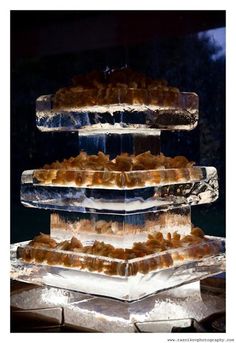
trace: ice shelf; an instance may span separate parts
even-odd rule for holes
[[[56,210],[80,212],[123,213],[133,213],[150,210],[156,210],[172,206],[189,205],[195,205],[213,202],[218,198],[218,182],[216,169],[212,167],[195,167],[193,168],[156,170],[152,171],[118,172],[72,171],[73,176],[69,170],[32,170],[26,171],[22,174],[21,197],[21,201],[24,206]],[[60,173],[60,180],[58,180],[58,173]],[[70,172],[70,181],[67,179]]]
[[[78,131],[83,130],[88,135],[92,134],[98,130],[100,132],[113,132],[118,133],[127,132],[138,129],[177,130],[190,130],[196,127],[198,120],[198,96],[194,93],[189,93],[185,92],[177,94],[175,98],[167,104],[163,102],[159,95],[152,91],[152,95],[153,100],[151,104],[146,103],[140,104],[132,104],[121,102],[119,94],[112,104],[85,106],[69,107],[59,110],[53,108],[53,95],[44,95],[39,97],[36,102],[36,125],[42,131]],[[81,91],[81,97],[86,93],[95,91]],[[92,95],[96,97],[96,93]]]
[[[225,266],[224,239],[215,237],[208,237],[209,241],[181,248],[168,250],[168,252],[164,252],[147,255],[145,257],[128,260],[124,260],[69,251],[61,251],[45,248],[34,248],[30,246],[26,247],[27,242],[18,243],[11,246],[11,262],[12,268],[11,277],[16,280],[43,285],[48,285],[91,294],[96,294],[129,301],[137,300],[153,293],[202,279],[210,275],[216,274],[225,270]],[[40,262],[35,263],[35,259],[40,258]],[[21,260],[22,255],[28,262]],[[58,264],[59,261],[68,266]]]
[[[215,167],[202,167],[180,168],[175,168],[169,169],[165,168],[144,170],[126,171],[93,170],[81,170],[76,168],[64,169],[45,169],[27,170],[22,175],[22,183],[32,183],[33,185],[67,187],[85,188],[115,189],[113,190],[128,189],[137,189],[158,186],[165,186],[205,180],[212,176],[217,177],[217,173]]]

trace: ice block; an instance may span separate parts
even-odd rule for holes
[[[139,92],[139,99],[141,94],[143,99],[140,104],[133,102],[129,103],[122,99],[122,91],[118,89],[113,98],[113,103],[100,105],[96,101],[99,91],[93,89],[91,90],[82,90],[80,95],[81,105],[68,107],[64,109],[55,109],[53,106],[53,95],[43,95],[38,98],[36,102],[36,125],[42,131],[80,131],[89,135],[99,131],[100,133],[109,132],[118,133],[135,131],[139,129],[147,130],[151,129],[162,130],[190,130],[196,127],[198,120],[198,94],[185,92],[181,93],[176,93],[173,97],[168,91],[164,91],[160,94],[159,90],[128,90],[128,92]],[[85,96],[85,98],[92,97],[95,99],[93,105],[84,106],[82,101]]]
[[[138,242],[145,242],[150,234],[157,232],[157,231],[162,233],[165,238],[169,232],[173,235],[174,231],[182,236],[190,234],[192,226],[191,221],[191,210],[189,206],[183,206],[167,210],[163,210],[152,212],[151,211],[132,215],[114,215],[91,213],[66,212],[62,211],[52,213],[50,221],[50,233],[51,237],[57,240],[68,240],[75,237],[85,244],[96,240],[111,244],[116,247],[120,247],[125,248],[132,247],[133,243]]]

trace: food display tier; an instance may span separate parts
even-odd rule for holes
[[[167,99],[169,95],[168,91],[161,94],[157,91],[137,90],[129,90],[135,98],[135,92],[138,92],[139,101],[129,101],[122,93],[119,88],[113,98],[111,103],[100,104],[102,101],[97,101],[99,90],[81,90],[81,105],[73,106],[60,109],[53,108],[53,95],[44,95],[39,97],[36,101],[36,125],[42,131],[85,131],[88,135],[97,131],[102,132],[113,131],[117,133],[121,133],[125,131],[140,129],[175,130],[190,130],[196,127],[198,122],[198,94],[185,92],[181,93],[176,93],[171,99]],[[84,98],[94,97],[94,101],[91,105],[83,106]]]
[[[149,187],[174,185],[200,181],[207,181],[212,177],[217,178],[217,170],[213,167],[192,167],[190,168],[180,168],[164,169],[166,168],[144,170],[126,171],[100,170],[79,170],[75,168],[65,169],[42,169],[28,170],[23,172],[21,180],[22,184],[30,183],[35,186],[64,187],[84,188],[95,189],[127,190],[134,189],[139,189]]]
[[[218,182],[216,169],[212,167],[196,167],[187,169],[172,169],[148,171],[120,172],[109,172],[54,170],[34,170],[26,171],[22,174],[21,197],[21,201],[25,206],[55,210],[82,212],[118,213],[122,214],[129,213],[136,213],[142,211],[163,209],[172,206],[205,204],[212,202],[218,198]],[[117,184],[116,176],[121,182]],[[69,174],[71,177],[70,182],[68,178]],[[44,181],[38,181],[39,178]]]
[[[67,212],[61,211],[56,213],[52,213],[50,219],[50,236],[58,241],[65,240],[69,240],[74,236],[83,243],[87,244],[91,241],[101,241],[108,244],[111,244],[116,247],[129,248],[136,242],[145,242],[150,234],[160,232],[165,239],[169,232],[172,236],[175,231],[182,237],[191,233],[191,209],[188,205],[171,209],[152,212],[147,212],[131,215],[112,215],[92,213]]]
[[[29,242],[23,242],[11,245],[11,278],[17,280],[40,285],[46,285],[93,294],[101,295],[113,298],[129,301],[137,300],[154,293],[202,279],[211,275],[217,274],[225,270],[225,257],[224,248],[225,240],[222,238],[212,237],[208,237],[209,241],[196,245],[166,252],[158,253],[147,256],[126,261],[112,258],[72,252],[62,252],[56,251],[52,254],[52,249],[38,249],[27,246],[28,256],[28,263],[16,257],[26,253],[25,247]],[[61,265],[52,265],[54,259],[55,264],[55,258],[59,259],[62,257],[67,266]],[[35,263],[34,256],[41,259],[41,263]],[[77,267],[68,267],[72,263],[76,263]],[[50,258],[49,265],[43,261]],[[93,270],[99,268],[100,272]],[[181,259],[185,256],[186,260]],[[85,268],[81,268],[84,264]]]

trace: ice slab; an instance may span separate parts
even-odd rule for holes
[[[153,90],[150,95],[153,99],[152,104],[145,103],[131,104],[122,102],[119,93],[113,104],[70,107],[58,110],[53,108],[53,95],[42,95],[36,101],[36,125],[42,131],[83,131],[88,135],[98,131],[101,133],[111,131],[116,133],[129,132],[137,129],[178,130],[190,130],[196,127],[198,120],[198,94],[185,92],[176,94],[175,98],[165,104],[164,98],[159,96],[158,91]],[[81,92],[81,98],[87,92],[93,92],[92,96],[96,98],[95,90]]]
[[[171,169],[129,172],[81,171],[57,170],[32,170],[26,171],[22,174],[21,187],[21,201],[25,206],[55,210],[82,212],[121,213],[134,213],[142,211],[164,209],[172,206],[189,205],[195,205],[213,202],[218,198],[218,183],[217,172],[214,167],[193,167],[195,168]]]

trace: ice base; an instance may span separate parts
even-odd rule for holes
[[[15,293],[11,297],[11,306],[18,311],[23,311],[31,314],[39,313],[44,316],[50,316],[55,319],[55,309],[61,309],[61,317],[59,318],[61,325],[70,326],[79,330],[99,332],[164,332],[171,332],[173,327],[176,326],[184,328],[190,326],[192,319],[199,321],[214,313],[221,311],[225,311],[225,301],[224,297],[218,297],[213,294],[201,295],[200,288],[200,282],[196,282],[165,291],[133,303],[129,303],[101,297],[96,297],[75,292],[46,286],[42,287],[33,288]]]

